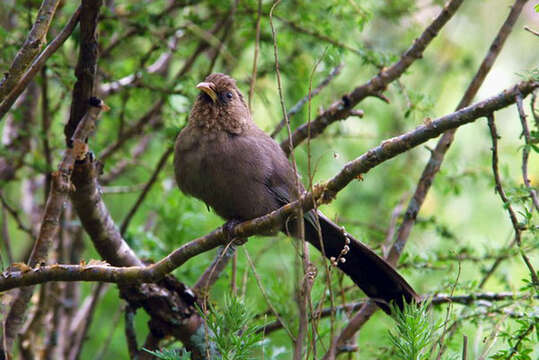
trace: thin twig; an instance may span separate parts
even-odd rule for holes
[[[71,347],[69,355],[69,360],[76,360],[80,357],[84,343],[87,339],[87,335],[94,316],[97,305],[104,291],[107,289],[108,285],[104,283],[98,283],[94,289],[92,293],[90,303],[86,312],[85,310],[85,314],[82,327],[76,335]]]
[[[522,248],[521,239],[522,228],[518,221],[518,220],[510,202],[506,195],[502,185],[498,169],[498,147],[497,145],[499,136],[498,136],[494,120],[494,115],[490,114],[488,117],[488,126],[490,131],[492,143],[492,168],[495,184],[496,191],[500,197],[509,215],[515,234],[515,240],[520,250],[521,256],[529,271],[534,284],[539,284],[539,280],[536,272],[527,256]]]
[[[100,351],[97,352],[96,360],[100,360],[104,359],[113,338],[113,335],[120,320],[122,312],[121,309],[117,310],[112,319],[111,324],[111,329]]]
[[[345,64],[339,64],[331,70],[327,77],[320,82],[315,89],[311,91],[301,99],[293,106],[290,109],[287,114],[288,119],[293,116],[299,112],[308,101],[320,93],[322,89],[326,87],[341,71]],[[283,118],[276,127],[271,134],[271,137],[275,138],[277,135],[286,124],[286,120],[287,119]]]
[[[524,29],[529,32],[537,36],[539,36],[539,32],[536,31],[527,26],[524,26]]]
[[[209,289],[218,279],[220,275],[232,257],[233,258],[236,254],[236,246],[232,240],[230,243],[220,248],[213,262],[212,263],[199,278],[192,289],[198,292],[202,292],[204,296],[208,294]]]
[[[6,199],[4,197],[2,191],[0,191],[0,201],[2,205],[3,209],[5,209],[11,216],[15,221],[19,229],[25,232],[26,233],[33,239],[35,238],[35,234],[33,232],[29,227],[25,225],[19,215],[18,211],[13,208],[8,204]]]
[[[255,43],[253,64],[250,82],[248,101],[249,110],[252,111],[252,102],[254,94],[257,72],[258,56],[259,52],[260,42],[260,28],[262,9],[262,0],[258,0],[257,18],[255,28],[256,33],[255,38]]]
[[[49,131],[51,124],[49,104],[49,87],[48,82],[47,69],[44,65],[41,70],[41,91],[42,95],[41,108],[42,118],[41,123],[42,139],[42,143],[43,149],[46,165],[47,173],[45,176],[45,185],[44,189],[45,197],[50,190],[50,185],[51,179],[49,171],[53,169],[52,158],[51,146],[49,140]]]
[[[532,187],[528,175],[528,165],[529,151],[531,144],[531,139],[525,112],[523,106],[523,100],[521,95],[517,95],[516,102],[517,107],[522,127],[522,133],[524,137],[525,141],[525,146],[523,147],[522,158],[522,175],[524,184],[528,190],[534,206],[539,213],[539,201],[536,190]]]
[[[533,330],[536,324],[532,323],[525,332],[524,332],[519,336],[517,341],[514,346],[513,345],[509,354],[505,359],[505,360],[509,360],[513,358],[513,356],[519,352],[519,349],[522,342]]]
[[[316,339],[318,336],[317,331],[317,319],[312,317],[314,312],[311,295],[312,287],[316,273],[316,269],[313,265],[309,263],[308,252],[308,246],[305,240],[303,246],[304,260],[304,277],[305,287],[304,291],[308,299],[309,309],[311,317],[315,320],[311,322],[312,333],[311,338],[312,345],[308,348],[307,357],[308,359],[311,348],[313,353],[313,358],[317,358]],[[321,229],[318,223],[318,211],[316,203],[314,205],[314,211],[317,224],[316,228],[322,254],[325,271],[326,287],[328,289],[331,305],[335,307],[334,300],[334,295],[330,275],[330,268],[323,241]],[[316,70],[326,55],[327,47],[315,63],[312,68],[309,79],[307,122],[310,125],[311,120],[312,102],[312,82]],[[307,146],[308,173],[309,183],[308,188],[310,192],[314,191],[313,186],[313,179],[314,175],[312,167],[312,160],[310,132],[310,126],[308,131]],[[334,316],[331,316],[330,327],[330,338],[333,338],[334,332]],[[309,320],[306,313],[304,321],[308,324]],[[343,65],[341,64],[333,69],[334,71]]]
[[[506,320],[509,315],[505,314],[499,318],[492,330],[488,338],[484,338],[483,343],[485,344],[482,351],[477,360],[485,360],[491,348],[494,344],[497,337],[502,327]]]
[[[297,211],[298,227],[299,232],[298,236],[302,243],[304,249],[303,254],[303,276],[305,279],[301,285],[302,289],[298,291],[297,297],[300,316],[297,339],[295,339],[294,354],[294,360],[300,360],[303,356],[304,339],[306,335],[308,326],[307,321],[307,296],[306,292],[308,285],[307,279],[308,255],[307,245],[305,243],[305,231],[303,213],[303,209],[298,207]],[[293,149],[292,134],[284,100],[279,63],[277,36],[273,21],[273,13],[277,6],[280,4],[281,0],[275,0],[271,8],[269,14],[269,20],[272,32],[275,68],[276,72],[279,98],[281,107],[288,133],[289,154],[291,155],[291,161],[295,176],[295,183],[296,195],[298,198],[302,191],[297,169],[297,166]]]
[[[11,249],[11,242],[8,227],[8,222],[6,214],[6,210],[4,206],[2,206],[1,211],[1,215],[2,227],[1,231],[2,239],[3,244],[8,263],[11,264],[13,263],[13,257]],[[4,270],[4,264],[2,258],[0,254],[0,259],[2,271]],[[0,191],[0,198],[2,195]]]
[[[121,225],[120,230],[120,234],[124,235],[128,227],[130,222],[152,187],[158,178],[159,174],[166,164],[167,160],[174,150],[174,146],[169,146],[162,155],[155,169],[140,195],[135,202],[135,203],[126,216]]]
[[[44,0],[41,5],[36,17],[36,19],[24,43],[17,53],[8,71],[0,83],[0,102],[4,100],[5,95],[12,91],[26,70],[28,66],[34,59],[40,50],[42,46],[46,41],[46,36],[60,0]]]
[[[272,303],[271,300],[265,290],[261,280],[257,272],[253,262],[246,248],[244,246],[244,253],[246,257],[248,263],[255,278],[262,295],[271,311],[274,315],[280,322],[290,338],[294,343],[296,340],[292,333],[275,308]]]
[[[50,43],[39,56],[37,56],[29,68],[13,87],[0,104],[0,121],[28,85],[33,78],[39,71],[49,57],[57,51],[58,49],[72,33],[79,19],[81,8],[79,6],[60,33]]]
[[[449,319],[453,306],[452,302],[448,302],[449,304],[446,310],[446,316],[444,321],[443,330],[441,335],[438,341],[433,345],[431,353],[435,350],[437,344],[439,347],[439,351],[437,355],[436,360],[440,360],[444,351],[444,340],[446,335],[448,331],[447,326]],[[462,268],[459,260],[458,265],[458,271],[450,293],[451,297],[454,295],[455,290],[460,278]]]
[[[423,56],[423,52],[446,23],[450,20],[464,0],[451,0],[446,4],[441,12],[433,21],[403,54],[399,60],[391,66],[384,68],[374,77],[366,83],[354,89],[349,93],[342,96],[341,99],[333,104],[311,122],[311,137],[315,137],[319,135],[332,123],[347,118],[350,114],[350,112],[357,104],[368,96],[383,97],[382,93],[391,82],[399,78],[415,61]],[[307,124],[303,124],[295,130],[292,136],[292,142],[294,146],[297,146],[307,138]],[[287,139],[280,144],[284,152],[288,154],[290,151]]]

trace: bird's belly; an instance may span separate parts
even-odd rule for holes
[[[230,143],[223,148],[222,144],[216,147],[216,142],[200,143],[198,149],[179,153],[176,165],[178,184],[182,191],[201,200],[214,209],[217,214],[226,219],[246,220],[263,215],[279,207],[272,195],[268,190],[264,182],[265,170],[261,164],[260,154],[256,154],[256,148],[246,152]]]

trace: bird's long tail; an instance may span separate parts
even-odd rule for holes
[[[341,228],[319,212],[317,222],[314,213],[310,212],[306,217],[305,226],[305,239],[320,251],[323,247],[325,256],[329,259],[333,258],[337,262],[337,266],[353,280],[364,292],[368,296],[374,300],[380,308],[389,314],[390,310],[389,304],[392,300],[402,309],[403,301],[410,302],[414,301],[419,302],[420,298],[402,276],[386,261],[362,243],[352,237]],[[350,250],[343,252],[346,244]],[[319,223],[319,227],[315,223]]]

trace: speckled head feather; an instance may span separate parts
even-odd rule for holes
[[[252,121],[250,113],[248,108],[239,89],[237,88],[235,80],[227,75],[219,73],[213,73],[197,86],[201,91],[199,95],[196,99],[189,117],[189,122],[193,125],[205,129],[209,132],[220,131],[225,131],[231,134],[240,134],[249,127]]]

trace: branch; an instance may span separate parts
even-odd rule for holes
[[[28,129],[33,129],[37,122],[37,111],[40,94],[40,89],[36,82],[32,82],[16,103],[16,108],[21,112],[20,116],[16,116],[14,112],[10,113],[6,118],[2,133],[3,155],[0,155],[0,181],[9,181],[16,178],[16,173],[24,164],[24,158],[31,150],[31,146],[32,132]]]
[[[535,208],[539,213],[539,201],[536,190],[532,187],[528,175],[528,166],[529,150],[532,144],[530,134],[522,101],[522,96],[517,95],[516,103],[519,115],[521,121],[522,131],[525,141],[525,146],[523,147],[522,160],[522,175],[524,184],[530,194],[531,199]]]
[[[530,294],[505,292],[497,293],[486,292],[484,293],[476,293],[465,295],[459,295],[451,296],[447,294],[437,294],[433,296],[430,301],[432,305],[440,305],[448,303],[466,305],[470,305],[482,301],[486,301],[490,303],[485,305],[491,306],[490,302],[499,301],[523,299],[530,298]],[[322,318],[330,316],[332,311],[338,312],[349,312],[358,310],[369,300],[363,300],[332,307],[324,308],[314,314],[310,319],[318,318]],[[258,332],[262,332],[266,335],[282,328],[282,325],[278,319],[261,328]],[[426,295],[421,297],[426,299],[430,296]],[[537,294],[534,298],[539,298]]]
[[[98,53],[97,30],[99,11],[102,4],[102,0],[82,0],[81,6],[80,25],[80,47],[78,59],[75,71],[75,75],[77,79],[73,89],[69,120],[65,126],[64,131],[66,142],[68,142],[76,128],[78,123],[87,109],[88,105],[85,100],[94,95],[94,84],[96,76]]]
[[[515,102],[518,93],[526,96],[539,86],[539,82],[530,80],[523,82],[492,97],[460,110],[431,121],[401,135],[384,141],[379,145],[349,163],[336,175],[326,183],[315,186],[313,192],[303,194],[301,198],[261,217],[238,224],[228,232],[219,228],[180,247],[158,262],[148,266],[140,266],[120,267],[100,265],[53,265],[13,272],[4,273],[0,279],[0,291],[4,291],[17,287],[31,285],[51,281],[100,281],[124,284],[131,283],[146,283],[155,282],[193,257],[221,245],[225,245],[230,234],[236,238],[246,238],[256,234],[265,233],[278,227],[302,205],[304,211],[312,210],[315,200],[319,203],[326,203],[335,198],[336,194],[360,175],[382,163],[449,130],[474,121]],[[113,230],[116,238],[117,230],[111,220],[104,220],[111,225],[96,224],[95,211],[105,211],[103,201],[94,199],[87,202],[73,201],[78,210],[86,210],[79,214],[85,228],[92,238],[96,237],[111,244],[107,237]],[[75,194],[88,191],[95,196],[100,196],[93,179],[94,188],[87,189],[79,185]],[[129,249],[126,244],[118,246],[112,256],[118,258]],[[96,245],[101,254],[106,258],[103,252],[111,251]],[[95,207],[77,207],[88,203],[95,203]],[[107,213],[107,219],[111,216]]]
[[[86,155],[86,140],[95,127],[95,123],[104,105],[101,100],[93,98],[91,106],[86,114],[79,123],[73,135],[72,140],[73,146],[67,149],[57,171],[52,174],[52,184],[45,208],[42,222],[38,237],[34,245],[32,252],[28,261],[28,266],[32,268],[44,263],[46,263],[49,249],[59,228],[60,218],[67,197],[67,193],[73,189],[71,182],[71,174],[76,160],[80,159],[81,151]],[[9,352],[12,346],[12,342],[18,331],[28,303],[33,292],[33,287],[22,288],[19,293],[11,303],[11,307],[9,312],[5,319],[5,325],[6,329],[5,334],[7,347],[5,351]]]
[[[149,74],[161,73],[168,68],[173,55],[176,50],[179,39],[184,35],[183,31],[176,30],[173,36],[169,40],[167,44],[167,51],[162,54],[156,61],[143,70]],[[108,96],[118,92],[124,88],[136,85],[143,75],[144,71],[140,71],[126,76],[121,79],[102,84],[99,89],[100,96]]]
[[[12,217],[18,226],[19,229],[25,232],[33,239],[35,236],[31,228],[27,226],[24,224],[19,216],[18,211],[13,208],[9,205],[4,197],[2,192],[0,190],[0,202],[2,206]]]
[[[143,190],[133,206],[129,211],[121,225],[120,230],[120,234],[124,235],[128,227],[130,222],[138,209],[144,200],[146,196],[157,179],[159,174],[164,167],[169,157],[172,153],[174,149],[174,146],[169,146],[165,151],[158,162],[156,168],[148,181],[145,185]]]
[[[319,94],[321,90],[329,84],[341,71],[345,64],[340,64],[333,68],[326,78],[321,81],[314,90],[309,93],[311,98]],[[288,119],[293,116],[300,111],[303,107],[309,100],[309,94],[307,94],[294,105],[290,109],[287,114]],[[283,118],[273,131],[271,134],[271,137],[275,138],[276,136],[286,124],[286,120]]]
[[[397,237],[386,258],[391,264],[396,264],[399,257],[406,244],[409,235],[418,213],[426,197],[434,178],[439,170],[443,161],[445,154],[453,141],[456,128],[453,130],[449,131],[442,136],[438,142],[436,148],[431,152],[431,156],[423,172],[405,212],[404,217],[397,233]],[[493,65],[522,10],[526,0],[516,0],[508,16],[498,32],[477,72],[469,85],[457,107],[457,111],[470,104]],[[354,327],[354,331],[347,334],[354,334],[365,323],[361,319],[368,319],[376,309],[375,304],[365,306],[356,316],[358,321],[354,318],[349,325]],[[362,311],[369,314],[369,316],[363,316]],[[340,338],[341,343],[347,339]]]
[[[498,169],[498,148],[497,144],[499,136],[498,136],[494,120],[494,117],[491,113],[488,117],[488,126],[490,131],[492,142],[492,169],[494,177],[496,191],[499,195],[509,215],[515,234],[515,241],[519,248],[522,257],[529,270],[532,280],[535,285],[539,284],[539,280],[536,272],[527,256],[524,252],[522,248],[521,238],[522,228],[518,221],[515,213],[509,200],[506,195],[502,185]]]
[[[41,5],[31,30],[21,48],[18,52],[13,61],[8,72],[4,74],[4,78],[0,83],[0,101],[3,101],[5,96],[10,92],[26,70],[28,66],[39,52],[46,39],[47,34],[58,5],[60,0],[44,0]]]
[[[205,296],[209,291],[210,287],[217,281],[219,277],[226,267],[231,258],[233,258],[236,254],[236,244],[232,242],[226,246],[221,247],[217,253],[215,258],[211,265],[204,272],[197,281],[193,288],[197,293],[201,293]]]
[[[533,34],[534,35],[539,36],[539,32],[530,28],[531,27],[525,26],[524,25],[524,29],[529,32]]]
[[[13,104],[34,77],[41,69],[49,57],[56,52],[59,48],[71,34],[79,20],[81,9],[79,6],[60,33],[56,36],[37,58],[36,58],[28,69],[15,85],[13,85],[10,91],[0,103],[0,121],[5,114],[9,111]]]
[[[410,66],[414,61],[422,57],[424,51],[440,30],[456,12],[464,0],[450,0],[444,7],[442,11],[417,39],[409,49],[404,52],[399,61],[387,68],[382,69],[381,72],[366,83],[356,88],[351,92],[342,96],[341,100],[331,105],[327,110],[320,114],[309,124],[305,124],[297,128],[292,135],[292,143],[295,148],[297,146],[308,137],[310,128],[310,137],[313,138],[319,135],[333,122],[347,118],[354,107],[361,101],[369,96],[380,96],[381,92],[385,90],[388,84],[400,77]],[[287,138],[281,144],[281,148],[289,155],[289,142]]]
[[[119,283],[121,297],[125,299],[133,308],[143,307],[151,318],[150,327],[158,328],[162,337],[171,334],[181,341],[194,354],[204,354],[206,345],[205,341],[201,342],[191,335],[198,332],[204,332],[204,324],[193,304],[196,300],[194,293],[184,285],[171,276],[167,276],[156,284],[146,284],[138,285],[138,280],[131,285]],[[145,268],[142,262],[122,237],[101,196],[101,190],[97,179],[98,165],[91,159],[87,158],[82,162],[78,163],[74,173],[73,179],[76,189],[71,195],[71,199],[85,230],[89,234],[94,246],[102,258],[122,271],[134,268]],[[93,272],[96,266],[90,263],[86,268]],[[116,282],[111,279],[105,282]]]

